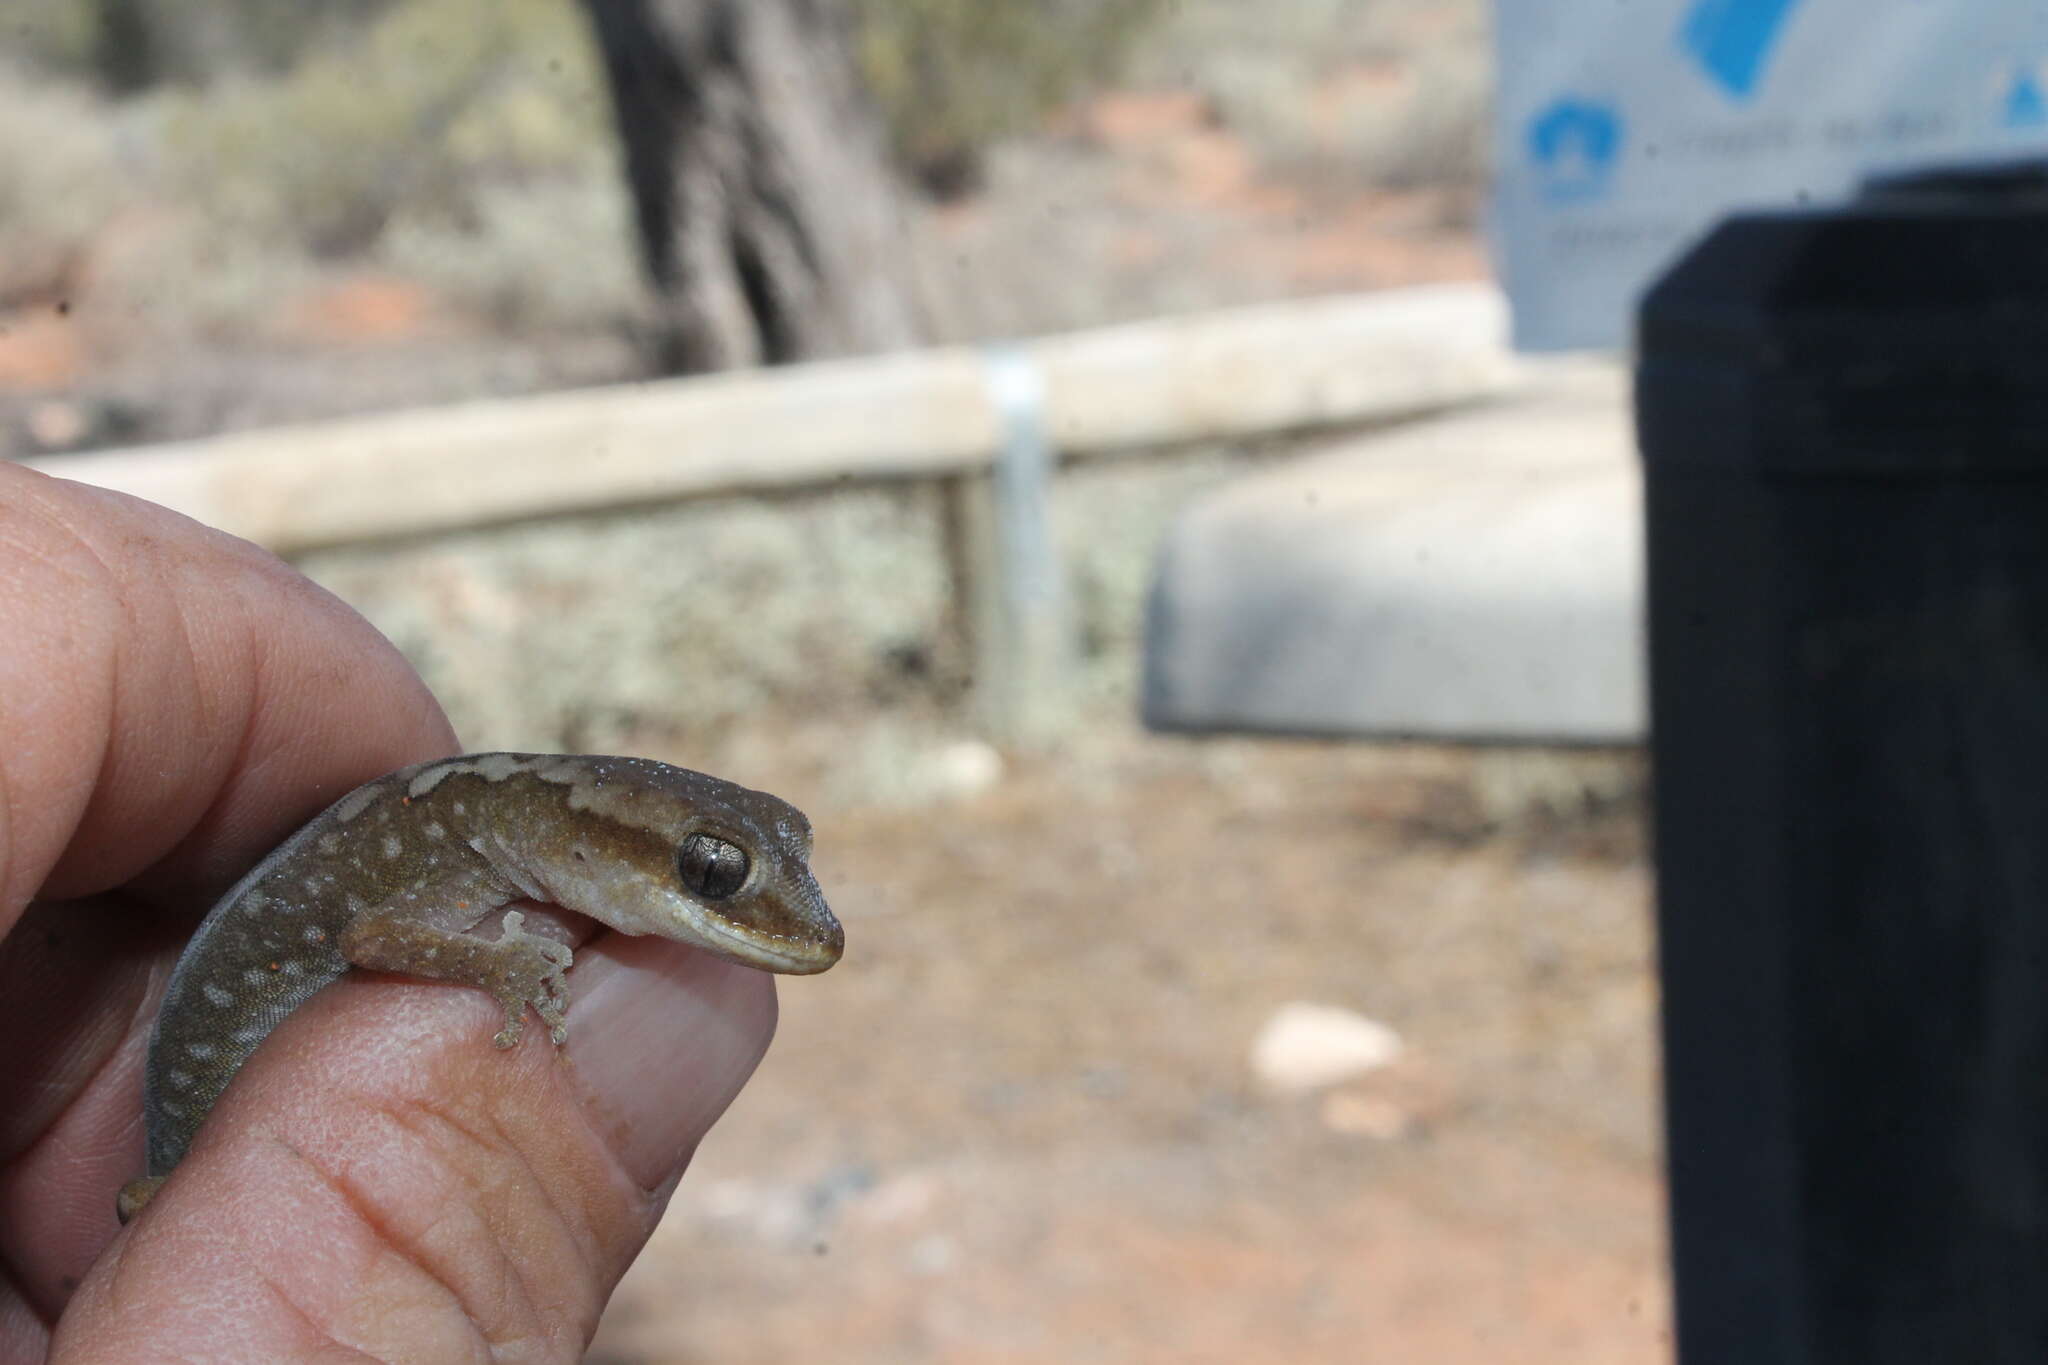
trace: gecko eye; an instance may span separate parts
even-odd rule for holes
[[[698,833],[685,838],[678,851],[677,860],[680,879],[690,891],[711,900],[722,900],[736,893],[746,880],[749,870],[749,861],[745,852],[736,845],[708,834]]]

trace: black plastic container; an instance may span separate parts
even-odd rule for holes
[[[1840,210],[1743,216],[1723,224],[1656,284],[1641,309],[1636,401],[1646,480],[1659,907],[1680,1359],[1687,1365],[2048,1361],[2048,168],[2024,166],[1934,173],[1878,182]]]

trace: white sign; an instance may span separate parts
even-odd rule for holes
[[[1610,348],[1628,345],[1640,292],[1677,255],[1730,210],[1839,201],[1870,173],[1941,162],[2003,160],[2048,155],[2048,4],[2041,0],[1495,0],[1498,79],[1494,229],[1496,258],[1513,306],[1515,344],[1522,349]]]

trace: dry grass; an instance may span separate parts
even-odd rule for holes
[[[1282,0],[1274,5],[1246,6],[1223,0],[1192,0],[1143,52],[1137,71],[1158,84],[1191,84],[1213,103],[1221,119],[1252,142],[1260,161],[1339,186],[1443,189],[1473,202],[1485,175],[1491,68],[1486,6],[1479,0],[1422,4],[1388,0]]]
[[[75,86],[40,78],[0,62],[0,202],[0,307],[56,298],[77,287],[90,242],[132,197],[123,182],[117,125],[110,111]]]

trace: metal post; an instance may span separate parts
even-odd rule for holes
[[[986,351],[988,393],[1000,423],[1000,444],[990,476],[963,481],[955,506],[961,555],[968,567],[975,709],[979,721],[994,739],[1014,748],[1045,742],[1056,729],[1067,705],[1068,642],[1061,566],[1052,527],[1051,482],[1056,459],[1046,430],[1044,380],[1027,350],[1004,345]]]

